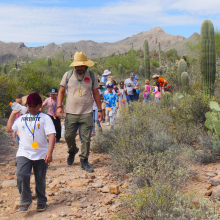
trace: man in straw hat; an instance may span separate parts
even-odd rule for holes
[[[94,98],[98,108],[98,120],[101,121],[102,119],[102,114],[100,96],[98,89],[99,87],[98,80],[94,73],[90,71],[88,71],[88,67],[92,67],[95,63],[92,61],[87,59],[87,57],[84,53],[80,52],[76,52],[74,56],[74,60],[70,67],[74,67],[76,68],[65,73],[61,81],[57,101],[57,114],[59,118],[63,114],[62,103],[65,94],[65,90],[67,90],[66,108],[65,131],[65,138],[68,146],[69,154],[67,161],[68,165],[71,165],[74,161],[75,155],[78,153],[79,149],[77,148],[75,139],[78,126],[80,126],[81,139],[81,154],[78,156],[80,157],[81,169],[85,170],[88,172],[94,172],[93,168],[89,165],[88,161],[90,146],[90,142],[93,124],[93,99],[91,94],[91,90]]]

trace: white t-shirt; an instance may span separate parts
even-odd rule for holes
[[[124,84],[126,85],[127,93],[129,95],[134,95],[134,94],[133,90],[137,83],[138,82],[134,79],[133,81],[129,80],[131,79],[129,78],[125,80]]]
[[[125,92],[125,89],[120,89],[122,88],[119,89],[120,93],[119,100],[122,101],[120,100],[125,100],[126,101],[127,100]]]
[[[47,135],[54,133],[55,134],[56,133],[55,128],[53,122],[49,116],[43,113],[39,113],[37,120],[35,117],[32,121],[30,120],[34,117],[28,113],[19,117],[14,123],[12,127],[13,131],[15,132],[19,131],[19,138],[20,136],[19,147],[16,156],[17,157],[23,156],[31,160],[37,160],[44,159],[45,156],[48,151]],[[34,135],[34,141],[33,140],[33,135],[30,133],[29,128],[32,132],[32,129],[34,129],[35,121],[36,120],[36,123]],[[37,143],[39,147],[35,149],[33,149],[32,144],[33,142],[37,142]],[[26,118],[27,126],[26,126],[25,122],[25,118]],[[29,129],[27,127],[28,125]]]

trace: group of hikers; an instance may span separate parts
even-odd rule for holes
[[[30,178],[32,167],[34,171],[36,187],[37,211],[45,211],[47,199],[45,192],[46,188],[46,172],[48,165],[52,160],[52,155],[55,143],[60,141],[61,135],[61,125],[60,120],[63,115],[65,116],[65,138],[68,148],[68,153],[67,164],[72,166],[76,154],[80,151],[76,144],[76,139],[77,131],[80,136],[81,144],[81,151],[79,155],[81,169],[87,172],[94,172],[88,161],[90,148],[91,136],[95,136],[95,122],[101,130],[100,122],[104,123],[108,126],[114,127],[116,114],[119,114],[119,110],[131,102],[138,101],[141,88],[138,77],[134,73],[130,73],[130,78],[120,82],[118,88],[116,80],[108,80],[108,76],[112,73],[108,70],[105,70],[100,80],[92,71],[87,70],[95,64],[92,60],[88,60],[86,55],[81,52],[76,52],[74,56],[74,60],[70,66],[75,68],[68,71],[64,74],[60,84],[59,92],[55,87],[50,89],[50,97],[43,102],[41,97],[38,93],[33,93],[23,98],[20,94],[15,101],[27,107],[27,114],[20,115],[20,110],[13,110],[9,118],[7,125],[7,132],[15,134],[19,147],[16,155],[17,177],[17,185],[20,195],[20,212],[27,212],[32,204],[32,198],[30,186]],[[152,89],[155,96],[156,101],[160,102],[162,90],[168,91],[170,87],[169,82],[155,74],[153,78],[156,82],[156,87],[150,86],[149,79],[145,81],[145,89],[143,92],[144,102],[151,101],[150,93]],[[45,106],[48,106],[48,115],[41,112]],[[66,103],[64,107],[63,100],[66,93]]]

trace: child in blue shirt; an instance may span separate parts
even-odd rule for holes
[[[116,115],[116,111],[119,107],[119,101],[117,96],[118,95],[112,92],[113,90],[114,85],[111,83],[110,82],[107,86],[107,90],[108,92],[104,94],[104,102],[106,105],[106,114],[107,126],[111,125],[113,128],[115,121]]]

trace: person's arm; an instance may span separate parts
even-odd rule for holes
[[[57,108],[56,113],[57,113],[57,117],[61,118],[61,117],[63,113],[63,106],[62,104],[65,93],[65,88],[64,86],[60,86],[59,93],[58,91],[57,103],[57,107],[58,107],[60,108]],[[62,106],[60,107],[58,106]]]
[[[102,110],[101,107],[101,102],[100,95],[98,89],[99,88],[93,90],[93,97],[95,101],[98,108],[98,110]],[[103,117],[102,114],[102,112],[98,112],[98,120],[101,121]]]
[[[46,154],[44,159],[45,161],[45,163],[49,163],[52,162],[52,155],[55,143],[55,134],[53,133],[48,135],[49,139],[49,145],[47,154]]]
[[[7,127],[6,131],[9,133],[13,133],[15,131],[12,130],[12,126],[14,122],[16,114],[17,114],[22,110],[14,110],[12,111],[7,123]]]
[[[158,88],[159,87],[155,86],[155,91],[152,93],[155,94],[158,92]]]

